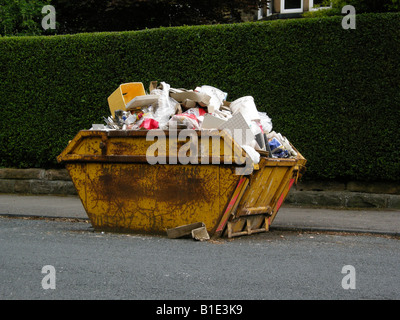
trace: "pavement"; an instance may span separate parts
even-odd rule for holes
[[[392,236],[400,236],[400,210],[390,210],[364,209],[360,210],[317,208],[283,205],[276,216],[270,228],[271,230],[316,231],[326,232],[371,233]],[[5,194],[0,194],[0,216],[13,217],[67,218],[87,220],[88,217],[78,196],[27,195]]]

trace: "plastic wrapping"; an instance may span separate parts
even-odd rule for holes
[[[272,154],[272,156],[275,158],[285,158],[289,156],[289,153],[280,142],[277,138],[273,137],[269,142],[269,144]]]
[[[182,125],[186,127],[187,129],[191,129],[200,130],[200,127],[197,118],[194,114],[190,114],[186,113],[187,114],[181,114],[173,115],[171,118],[168,123],[169,128],[176,128],[179,126],[177,125]]]
[[[167,129],[168,127],[167,125],[170,117],[174,115],[176,111],[176,106],[178,103],[177,101],[169,96],[170,85],[161,81],[162,89],[155,89],[150,93],[159,95],[158,102],[154,109],[154,118],[158,123],[160,129]]]
[[[196,116],[196,118],[201,117],[199,116],[203,116],[207,113],[201,108],[193,108],[189,109],[182,114],[192,114]]]
[[[283,136],[279,133],[273,131],[267,135],[269,141],[269,145],[272,152],[273,156],[282,158],[283,157],[295,156],[298,154],[297,153],[293,148],[287,138]]]
[[[210,96],[210,102],[208,106],[208,111],[209,113],[213,113],[218,110],[220,110],[221,104],[222,106],[224,99],[225,101],[227,97],[227,93],[220,90],[220,89],[207,85],[202,85],[204,86],[194,88],[196,89],[194,90],[198,92],[204,93]]]
[[[144,118],[143,122],[140,124],[140,128],[143,128],[149,130],[155,129],[159,128],[159,124],[158,121],[157,121],[152,118]]]
[[[264,133],[270,133],[272,129],[272,121],[270,117],[264,112],[257,112],[259,113],[260,121]]]
[[[256,135],[262,133],[263,133],[263,130],[259,120],[255,121],[254,120],[250,122],[249,126],[253,134]]]

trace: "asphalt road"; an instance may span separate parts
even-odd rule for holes
[[[20,299],[37,300],[71,299],[75,300],[100,299],[170,300],[174,299],[193,300],[231,300],[286,299],[315,300],[400,299],[399,239],[379,236],[274,231],[245,237],[215,241],[199,242],[192,239],[169,239],[165,237],[103,233],[93,231],[89,223],[0,217],[0,300]],[[343,266],[354,266],[353,278],[349,281],[350,272],[342,273]],[[347,283],[355,284],[355,289],[343,289],[342,282],[345,276]],[[49,265],[55,268],[53,273],[49,271],[42,273],[42,268]],[[43,287],[55,284],[55,289]]]

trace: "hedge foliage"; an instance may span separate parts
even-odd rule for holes
[[[90,129],[92,123],[104,123],[102,117],[109,115],[107,97],[123,82],[142,82],[147,86],[151,80],[164,81],[174,87],[191,89],[204,84],[214,86],[227,92],[229,101],[247,95],[254,96],[259,111],[266,111],[273,121],[274,130],[285,135],[308,160],[307,179],[400,180],[400,13],[395,13],[356,15],[356,30],[341,28],[341,17],[269,21],[226,25],[201,26],[151,29],[135,32],[101,33],[38,37],[18,37],[0,38],[0,106],[2,123],[0,131],[0,167],[57,167],[56,158],[80,129]]]

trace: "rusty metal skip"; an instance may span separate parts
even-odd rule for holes
[[[149,164],[145,153],[153,142],[146,139],[147,131],[105,130],[81,130],[58,157],[58,161],[65,164],[94,229],[104,231],[164,234],[168,229],[199,222],[203,222],[211,238],[239,236],[268,231],[270,226],[292,186],[305,170],[306,159],[298,152],[296,158],[286,159],[269,158],[267,152],[261,154],[260,162],[252,167],[252,173],[247,175],[238,175],[235,170],[238,166],[235,161],[239,158],[243,161],[247,156],[244,150],[226,136],[220,135],[219,157],[210,156],[206,165],[200,162],[196,164]],[[210,155],[214,155],[210,150],[216,147],[204,140],[212,139],[213,135],[205,136],[198,131],[199,145],[209,147]],[[229,162],[224,152],[226,143],[241,152],[233,153]],[[167,144],[175,144],[178,148],[187,142],[168,139]],[[170,148],[166,148],[166,157],[170,156],[169,152]]]

